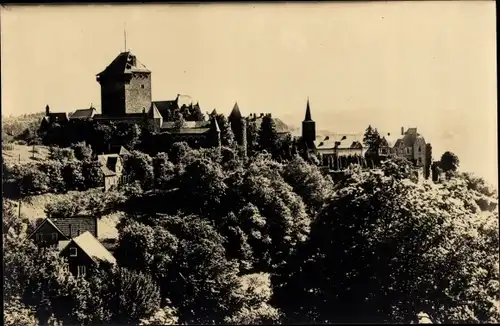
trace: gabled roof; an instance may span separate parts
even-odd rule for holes
[[[38,231],[41,227],[47,223],[51,225],[54,229],[60,233],[63,237],[68,238],[66,234],[56,226],[56,224],[49,218],[45,218],[35,229],[28,237],[28,239],[29,239],[38,232]]]
[[[94,262],[103,261],[113,264],[116,264],[116,258],[88,231],[78,236],[73,238],[63,249],[67,247],[72,243],[74,243],[94,261]]]
[[[150,73],[150,70],[147,69],[146,66],[141,63],[137,60],[136,56],[131,53],[127,51],[128,52],[123,52],[118,55],[106,68],[106,69],[96,75],[98,76],[109,75],[114,76],[118,76],[135,72],[143,72]]]
[[[105,154],[101,155],[98,155],[97,158],[101,165],[101,170],[105,176],[115,176],[116,174],[116,165],[120,159],[120,155],[118,154]]]
[[[58,122],[66,122],[69,120],[68,117],[68,113],[64,112],[56,112],[52,113],[52,112],[48,114],[49,123],[50,121],[51,123]]]
[[[94,108],[89,108],[87,109],[80,109],[75,111],[69,118],[70,119],[85,119],[92,118],[95,113],[96,113],[96,109]]]
[[[217,132],[220,132],[220,129],[216,118],[214,116],[211,120],[211,129]]]
[[[163,118],[163,117],[159,111],[155,102],[152,102],[151,108],[150,109],[148,113],[148,117],[151,118],[155,119],[159,118]]]

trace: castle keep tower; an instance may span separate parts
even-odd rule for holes
[[[307,99],[307,103],[305,117],[304,121],[302,123],[302,139],[306,145],[310,148],[314,147],[314,142],[316,138],[316,136],[315,121],[312,120],[309,99]]]
[[[121,117],[132,114],[141,114],[144,110],[148,111],[151,106],[151,72],[142,64],[137,60],[136,56],[127,51],[119,54],[106,69],[97,75],[96,79],[101,86],[101,111],[103,116],[110,117]]]

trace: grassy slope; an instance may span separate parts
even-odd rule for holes
[[[13,144],[13,150],[2,149],[2,158],[6,164],[14,164],[19,162],[22,164],[39,161],[42,160],[42,161],[47,159],[49,154],[49,150],[47,146],[35,145],[35,153],[33,153],[33,146]]]
[[[31,196],[27,196],[21,200],[21,214],[27,217],[29,220],[34,221],[40,218],[45,218],[46,215],[44,211],[46,205],[50,203],[54,203],[63,199],[71,197],[80,192],[71,191],[66,194],[47,194]],[[116,228],[117,223],[118,223],[123,215],[121,212],[116,212],[105,216],[98,221],[98,239],[116,239],[118,236],[118,232]]]

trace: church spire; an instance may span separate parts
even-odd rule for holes
[[[309,99],[309,96],[307,99],[307,104],[306,109],[305,120],[303,121],[312,121],[311,114]]]

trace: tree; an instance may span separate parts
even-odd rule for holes
[[[416,322],[417,313],[424,310],[436,323],[463,322],[495,322],[499,317],[495,302],[500,299],[498,292],[498,221],[476,214],[467,202],[465,185],[455,184],[446,189],[431,184],[417,184],[393,177],[381,171],[360,172],[348,177],[349,181],[328,202],[318,215],[311,228],[310,239],[274,280],[277,306],[284,308],[290,320],[299,321],[301,317],[309,321],[334,323],[339,322]],[[293,303],[285,298],[296,297]]]
[[[172,179],[173,179],[175,166],[172,162],[168,161],[168,155],[163,152],[159,152],[153,159],[153,166],[154,180],[155,188],[160,189],[166,189]]]
[[[100,162],[96,161],[91,161],[87,162],[84,162],[82,168],[82,172],[85,178],[85,187],[88,189],[93,188],[102,187],[104,182],[104,176],[102,171]]]
[[[51,160],[62,161],[73,160],[74,158],[74,154],[73,149],[69,148],[50,147],[49,152],[49,159]]]
[[[70,161],[63,165],[61,173],[67,190],[83,190],[85,187],[85,179],[83,175],[83,162],[72,162]]]
[[[113,143],[122,145],[131,150],[135,148],[139,141],[141,137],[141,128],[136,124],[120,123],[116,125],[115,131],[113,134]]]
[[[160,308],[160,292],[157,285],[149,275],[141,272],[121,268],[119,271],[118,280],[118,287],[115,293],[118,297],[117,300],[119,303],[114,320],[120,323],[129,324],[138,321],[143,318],[151,315]]]
[[[271,114],[266,114],[262,119],[261,125],[259,131],[258,142],[260,150],[266,150],[270,153],[275,153],[276,148],[278,144],[278,137],[276,129],[276,125],[273,118],[272,118]]]
[[[86,142],[79,142],[72,145],[72,150],[73,148],[75,158],[81,161],[86,161],[91,160],[92,154],[92,150],[91,146],[86,144]]]
[[[247,123],[247,152],[249,156],[253,156],[254,152],[258,149],[258,139],[260,126],[258,126],[255,120],[249,119]]]
[[[426,154],[425,171],[424,169],[425,178],[428,179],[431,175],[432,157],[432,145],[429,143],[427,143],[425,148]]]
[[[172,145],[172,146],[169,153],[169,156],[171,160],[174,164],[178,164],[185,155],[191,150],[189,146],[186,142],[177,142]]]
[[[298,154],[294,159],[284,166],[283,177],[286,182],[291,185],[295,193],[297,193],[308,207],[312,216],[322,207],[328,197],[333,194],[333,182],[330,177],[325,177],[318,168],[317,166],[305,162]]]
[[[66,185],[62,175],[63,164],[59,161],[47,161],[39,165],[39,170],[46,174],[49,180],[48,188],[50,192],[57,193],[66,191]]]
[[[258,325],[275,323],[279,320],[280,314],[278,310],[269,304],[272,294],[272,289],[269,274],[261,273],[243,275],[239,278],[240,284],[239,288],[235,290],[233,295],[243,302],[240,309],[236,311],[233,315],[226,317],[225,322],[229,324],[256,324]]]
[[[453,153],[449,151],[447,151],[441,156],[440,163],[440,167],[444,173],[451,171],[452,172],[453,172],[457,171],[460,161],[459,163],[459,158]]]
[[[154,174],[151,157],[148,155],[138,151],[133,151],[130,156],[129,154],[124,161],[124,170],[127,177],[130,182],[138,181],[141,185],[143,189],[150,189],[154,180]]]
[[[224,182],[225,177],[219,165],[212,162],[206,159],[199,159],[185,166],[185,171],[179,184],[181,196],[189,203],[186,209],[193,213],[207,214],[211,214],[218,212],[225,194],[227,186]]]
[[[372,125],[369,125],[365,132],[363,140],[363,143],[368,147],[367,154],[369,157],[373,158],[378,159],[379,155],[379,153],[378,155],[380,144],[381,146],[382,139],[379,133],[375,127],[375,129],[370,126]]]
[[[20,325],[29,326],[39,326],[38,322],[31,308],[28,307],[17,299],[5,302],[4,309],[4,325],[9,326],[16,326]]]
[[[25,165],[23,169],[23,173],[20,180],[20,188],[22,194],[39,194],[46,193],[49,189],[49,184],[50,180],[46,173],[42,171],[35,165]]]
[[[221,143],[222,146],[233,147],[235,146],[235,137],[232,129],[230,124],[228,120],[223,114],[218,114],[215,109],[210,115],[210,119],[214,118],[216,119],[220,129]]]

